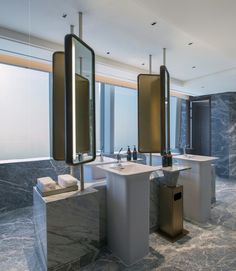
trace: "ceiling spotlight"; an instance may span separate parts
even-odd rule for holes
[[[189,46],[193,44],[193,42],[189,42],[188,44]]]
[[[155,22],[153,22],[152,21],[151,26],[153,26],[157,24],[156,20]]]
[[[105,53],[108,55],[111,53],[109,51]]]
[[[67,17],[67,14],[65,13],[63,13],[62,17],[65,18]]]
[[[197,66],[193,66],[192,69],[195,69],[196,67]]]

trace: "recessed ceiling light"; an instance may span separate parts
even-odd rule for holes
[[[193,42],[189,42],[188,44],[189,46],[193,44]]]
[[[193,66],[192,69],[195,69],[196,67],[197,66]]]
[[[204,86],[201,86],[201,88],[204,88]]]
[[[151,23],[151,26],[153,26],[157,24],[157,22],[155,21]]]
[[[67,17],[67,14],[65,13],[63,13],[62,17],[65,18]]]
[[[145,64],[146,63],[142,63],[143,67]]]
[[[105,53],[108,55],[111,53],[108,51]]]

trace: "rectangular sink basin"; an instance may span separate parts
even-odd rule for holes
[[[107,242],[109,250],[111,250],[116,257],[120,258],[123,263],[127,265],[131,265],[137,262],[149,253],[149,205],[150,201],[149,178],[151,172],[155,171],[155,168],[146,165],[129,162],[122,162],[120,167],[118,163],[98,166],[106,171],[107,183]]]
[[[121,167],[116,163],[117,164],[107,165],[103,165],[105,166],[100,165],[99,168],[101,168],[107,171],[109,171],[116,174],[123,175],[134,175],[151,172],[155,171],[154,167],[148,166],[146,165],[129,162],[124,162],[126,163],[121,163],[122,166]]]
[[[103,157],[103,161],[102,162],[99,155],[94,161],[84,165],[84,176],[85,182],[92,182],[101,179],[103,180],[106,176],[105,171],[97,166],[101,166],[100,165],[112,164],[116,162],[116,159],[115,159],[108,157]]]

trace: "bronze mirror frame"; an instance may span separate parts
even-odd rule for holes
[[[65,160],[65,108],[64,104],[65,100],[64,82],[65,78],[65,56],[63,51],[53,52],[52,78],[52,156],[54,160]]]

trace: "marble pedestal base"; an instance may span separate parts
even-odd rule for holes
[[[33,209],[34,213],[35,233],[41,253],[40,257],[46,270],[72,270],[72,268],[76,269],[93,261],[96,257],[99,251],[99,243],[100,239],[99,232],[99,214],[98,191],[90,187],[82,192],[76,191],[45,197],[43,198],[34,186],[33,190],[34,202]]]

